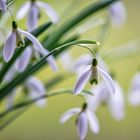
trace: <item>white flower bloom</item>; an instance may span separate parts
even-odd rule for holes
[[[71,109],[66,112],[61,116],[60,121],[61,123],[65,123],[67,121],[72,117],[75,115],[77,115],[76,125],[77,127],[77,131],[80,138],[80,140],[86,139],[85,138],[87,133],[88,127],[88,122],[90,127],[90,128],[93,133],[97,134],[99,131],[99,123],[97,118],[93,112],[92,112],[88,109],[86,104],[85,103],[82,109],[80,108],[75,108]]]
[[[37,26],[39,17],[40,15],[40,10],[43,9],[44,11],[48,16],[53,23],[57,23],[59,19],[59,17],[56,11],[48,4],[40,1],[34,0],[30,0],[30,2],[26,2],[19,10],[17,13],[17,19],[21,20],[19,19],[22,19],[28,12],[28,19],[27,24],[29,32],[30,31],[34,30]]]
[[[25,2],[27,3],[23,4],[21,8],[17,11],[17,15],[16,16],[18,20],[20,20],[25,17],[25,16],[28,12],[28,11],[30,8],[30,2]]]
[[[45,95],[46,92],[45,89],[44,85],[41,81],[34,77],[30,77],[26,82],[26,86],[28,90],[29,94],[32,99],[35,99],[41,96]],[[41,107],[45,105],[46,103],[46,99],[39,99],[41,100],[36,101],[37,105]]]
[[[140,73],[136,73],[133,78],[131,84],[128,96],[128,100],[129,102],[132,106],[136,106],[140,105]]]
[[[40,42],[31,34],[18,28],[17,25],[17,24],[14,20],[12,24],[13,26],[13,30],[12,32],[7,39],[4,47],[3,52],[4,59],[6,62],[10,62],[9,61],[12,57],[14,53],[16,46],[24,46],[24,39],[23,41],[22,36],[24,36],[28,38],[32,43],[35,50],[39,52],[39,53],[43,55],[47,55],[49,52],[48,50],[44,49]],[[26,49],[24,53],[22,55],[20,59],[20,63],[19,61],[18,64],[17,69],[18,67],[20,72],[24,70],[26,67],[28,63],[31,56],[30,57],[31,53],[31,49],[29,48],[30,49]],[[47,59],[48,63],[49,63],[55,71],[57,68],[55,60],[53,56],[49,56]]]
[[[109,13],[111,18],[112,24],[118,26],[119,27],[123,25],[124,25],[125,22],[127,17],[127,13],[124,5],[122,1],[119,1],[114,3],[110,6],[109,11]]]
[[[29,97],[32,99],[35,99],[40,97],[44,95],[45,95],[46,91],[45,92],[45,87],[43,83],[41,81],[34,77],[31,77],[27,79],[24,86],[25,86],[27,92]],[[17,94],[14,89],[9,97],[8,95],[7,104],[7,108],[9,108],[13,106],[14,105],[14,101],[16,97]],[[46,105],[47,101],[46,99],[39,99],[41,100],[37,100],[35,103],[40,107],[44,107]]]
[[[27,27],[29,32],[30,30],[30,32],[37,28],[39,15],[40,14],[39,11],[39,7],[35,4],[37,3],[31,3],[31,7],[30,5],[27,21]]]
[[[107,87],[105,82],[103,81],[101,81],[98,85],[92,88],[91,91],[94,95],[95,96],[91,96],[87,95],[85,96],[87,100],[89,108],[95,112],[99,106],[100,105],[103,103],[106,103],[107,104],[112,115],[114,119],[118,120],[122,120],[124,118],[125,114],[125,107],[124,94],[121,88],[117,82],[115,82],[115,84],[116,94],[112,94]]]
[[[41,59],[41,58],[40,54],[44,56],[45,56],[50,53],[45,49],[44,48],[43,52],[38,51],[40,50],[35,50],[32,46],[28,46],[22,54],[16,61],[16,70],[19,72],[23,72],[25,70],[32,59],[32,58],[35,59],[33,58],[37,59]],[[46,60],[49,64],[51,67],[53,71],[57,71],[58,69],[56,62],[53,56],[49,56]]]
[[[4,82],[5,83],[9,82],[15,77],[16,73],[15,65],[13,65],[8,71],[4,77],[3,83]]]
[[[40,1],[37,1],[37,3],[38,7],[44,10],[45,12],[49,17],[53,23],[57,23],[59,19],[59,17],[57,13],[53,8],[51,8],[53,7],[48,4]]]
[[[14,32],[12,32],[8,37],[5,44],[3,51],[4,60],[7,62],[11,59],[14,53],[14,51],[16,47],[16,33]]]
[[[27,47],[26,48],[19,58],[16,60],[16,70],[19,72],[23,72],[27,67],[31,59],[33,51],[32,53],[32,49],[31,46],[29,46]]]
[[[5,11],[6,11],[6,0],[0,0],[0,10]]]
[[[74,94],[77,95],[84,89],[84,87],[89,80],[91,85],[92,84],[94,84],[92,83],[98,84],[99,75],[103,78],[107,85],[109,90],[110,90],[111,93],[115,93],[115,86],[113,81],[111,77],[102,69],[98,66],[97,67],[97,63],[98,63],[96,58],[94,58],[92,63],[93,64],[89,66],[81,75],[78,79],[76,83],[76,85],[74,89]]]

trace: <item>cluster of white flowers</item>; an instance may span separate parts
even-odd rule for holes
[[[79,95],[83,90],[85,86],[88,82],[92,85],[90,92],[94,94],[94,96],[86,94],[81,94],[85,99],[86,103],[80,108],[76,108],[68,110],[61,118],[59,122],[64,123],[73,116],[77,115],[76,125],[79,138],[81,140],[85,139],[88,127],[88,122],[92,132],[96,134],[99,132],[99,122],[95,114],[97,109],[102,103],[106,103],[114,119],[118,120],[122,120],[125,116],[125,106],[124,93],[119,83],[110,76],[109,68],[102,59],[98,56],[95,57],[88,55],[81,56],[78,60],[72,61],[69,53],[63,53],[61,57],[61,62],[64,67],[71,72],[76,74],[78,78],[75,86],[73,91],[74,95]],[[38,27],[38,21],[41,15],[40,10],[43,9],[53,24],[57,24],[59,20],[59,17],[56,11],[47,3],[42,2],[38,0],[29,0],[18,10],[17,15],[17,20],[21,19],[27,15],[27,27],[28,31],[25,31],[19,28],[16,20],[13,18],[12,25],[12,29],[4,44],[3,51],[3,57],[5,62],[7,63],[13,58],[15,50],[25,46],[23,36],[30,40],[31,45],[27,46],[21,55],[16,61],[4,78],[3,83],[11,81],[16,74],[24,72],[30,63],[32,58],[36,57],[38,60],[42,56],[46,56],[50,52],[45,48],[43,47],[36,37],[29,33],[34,30]],[[29,96],[32,99],[42,96],[46,94],[46,90],[44,84],[38,78],[31,76],[24,82],[24,90]],[[111,21],[115,25],[123,25],[126,19],[126,11],[123,3],[119,1],[113,4],[109,8],[109,13]],[[130,104],[135,106],[140,104],[140,94],[139,96],[140,88],[140,75],[138,72],[132,81],[131,87],[129,91],[129,95],[128,99]],[[7,103],[7,108],[13,106],[17,91],[14,89],[8,98]],[[46,59],[54,71],[58,70],[56,62],[52,55]],[[0,0],[0,9],[3,13],[7,11],[6,0]],[[43,106],[47,103],[45,99],[41,99],[36,102],[39,106]],[[0,70],[2,67],[0,65]]]

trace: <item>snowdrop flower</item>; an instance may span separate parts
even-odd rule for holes
[[[119,27],[123,25],[125,23],[127,15],[125,7],[122,1],[119,1],[114,3],[110,6],[109,11],[109,13],[111,18],[112,24],[118,26]]]
[[[1,82],[5,83],[9,82],[13,79],[16,74],[16,72],[15,65],[13,65],[8,71],[4,77],[3,81]],[[0,63],[0,72],[2,69],[3,65]]]
[[[25,90],[27,94],[31,99],[35,99],[39,97],[44,95],[46,93],[44,85],[41,81],[34,77],[31,77],[27,79],[24,85]],[[8,96],[7,103],[7,108],[9,108],[13,106],[14,105],[14,101],[17,95],[17,94],[14,89],[9,97]],[[47,99],[39,99],[41,100],[37,100],[35,103],[40,107],[44,107],[45,106],[47,101],[45,100]]]
[[[131,105],[134,106],[140,105],[140,73],[138,73],[135,75],[134,76],[132,80],[129,92],[128,96],[128,100]]]
[[[21,55],[16,61],[16,70],[19,72],[23,72],[27,67],[31,60],[35,58],[35,59],[39,59],[41,58],[40,54],[44,56],[45,56],[49,53],[48,51],[44,49],[44,51],[42,52],[39,51],[34,49],[32,46],[28,46]],[[58,69],[55,59],[54,60],[53,56],[49,56],[46,60],[49,64],[51,67],[53,71],[57,71]]]
[[[6,11],[6,0],[0,0],[0,10],[2,11]]]
[[[26,82],[25,85],[29,94],[29,97],[30,95],[31,99],[35,99],[41,96],[45,95],[46,92],[44,84],[39,80],[38,79],[34,77],[30,77]],[[43,107],[46,103],[46,99],[41,99],[37,101],[36,100],[36,104],[41,107]]]
[[[23,72],[27,67],[31,59],[33,51],[31,46],[30,46],[26,47],[26,48],[21,55],[16,61],[16,70],[19,72]]]
[[[77,129],[78,135],[80,138],[80,140],[84,140],[86,136],[88,128],[88,122],[90,127],[90,128],[93,133],[97,134],[99,131],[99,123],[97,118],[95,114],[88,109],[87,104],[84,104],[82,109],[80,108],[75,108],[71,109],[64,113],[60,119],[60,121],[62,124],[69,120],[69,119],[75,115],[77,115],[76,125]]]
[[[92,66],[91,64],[81,75],[78,79],[75,86],[74,90],[74,94],[77,95],[84,89],[84,87],[89,80],[90,84],[94,84],[92,83],[98,84],[99,76],[99,75],[103,78],[107,85],[109,90],[110,90],[111,93],[115,93],[115,86],[113,81],[111,77],[102,69],[98,66],[98,62],[96,58],[94,58],[92,62]]]
[[[114,119],[118,120],[118,121],[123,119],[125,115],[125,107],[124,98],[124,94],[119,84],[116,81],[115,84],[116,94],[112,94],[107,87],[105,82],[103,81],[101,81],[98,85],[92,88],[91,91],[94,95],[95,96],[91,96],[87,95],[85,96],[88,103],[89,108],[95,112],[99,106],[103,103],[103,104],[106,103],[109,108],[110,111]]]
[[[5,76],[3,82],[7,83],[8,82],[9,82],[14,78],[16,74],[16,69],[14,64],[8,71]]]
[[[48,4],[37,0],[30,0],[30,2],[26,2],[20,9],[17,13],[17,19],[21,20],[19,19],[22,19],[28,12],[28,17],[27,26],[29,31],[31,31],[35,29],[37,27],[38,21],[40,15],[40,11],[42,8],[49,17],[53,23],[57,23],[59,19],[57,12]]]
[[[43,48],[43,47],[39,41],[31,34],[18,28],[17,24],[14,20],[12,23],[13,30],[12,32],[8,37],[5,44],[3,51],[4,60],[7,62],[9,62],[9,61],[12,57],[16,48],[16,46],[21,47],[25,46],[24,45],[24,41],[22,37],[23,34],[26,37],[32,42],[34,49],[44,56],[45,54],[45,57],[48,53],[49,55],[49,51]],[[23,71],[28,63],[31,53],[31,49],[26,49],[24,53],[21,57],[19,65],[19,68],[21,65],[22,69],[18,71]],[[49,56],[47,59],[48,63],[53,67],[54,70],[57,67],[53,56]],[[24,61],[28,60],[27,61],[27,62]]]

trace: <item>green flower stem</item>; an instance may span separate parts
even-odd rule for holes
[[[9,117],[5,119],[5,117],[4,118],[2,118],[2,120],[0,121],[0,132],[2,132],[2,130],[4,130],[6,127],[9,126],[10,123],[12,123],[14,120],[16,120],[19,116],[22,115],[24,112],[27,111],[27,109],[29,109],[29,107],[23,108],[15,112],[14,112],[14,114],[11,115],[10,118],[9,115],[7,114],[6,117]],[[7,115],[8,115],[8,116]]]
[[[34,99],[22,102],[15,105],[5,111],[1,113],[0,114],[0,118],[4,117],[4,116],[13,111],[23,108],[28,106],[28,108],[30,104],[31,105],[37,101],[45,98],[48,98],[64,94],[68,93],[69,94],[73,94],[73,90],[71,89],[60,89],[62,90],[52,91],[51,91],[44,95]],[[90,92],[86,90],[83,90],[84,95],[85,94],[88,94],[92,96],[93,94]]]
[[[9,95],[12,90],[17,86],[25,81],[30,75],[34,73],[41,68],[42,68],[43,65],[47,64],[46,59],[47,58],[52,55],[59,52],[60,51],[62,51],[60,50],[69,46],[81,44],[87,44],[85,45],[89,44],[94,45],[99,45],[99,42],[92,41],[86,40],[76,40],[78,41],[73,41],[63,45],[53,50],[47,55],[40,60],[40,61],[35,64],[36,65],[31,66],[21,74],[18,75],[10,82],[1,89],[0,90],[0,100],[1,100],[8,95]]]
[[[76,16],[71,19],[70,19],[65,23],[58,29],[51,33],[51,34],[44,44],[44,46],[45,46],[50,50],[51,50],[54,44],[54,42],[56,42],[66,33],[75,26],[83,20],[88,17],[92,14],[108,6],[114,2],[119,1],[117,0],[102,0],[104,1],[99,1],[95,3],[92,4],[83,10]]]
[[[14,55],[11,60],[7,63],[4,63],[2,70],[0,72],[0,84],[3,79],[5,75],[9,69],[16,60],[17,58],[23,51],[30,43],[31,42],[27,39],[25,39],[25,47],[23,47],[19,49],[17,49]],[[53,24],[51,22],[47,22],[49,23],[46,23],[42,25],[34,31],[31,33],[36,37],[37,37],[42,33],[48,28],[51,27],[49,26]]]

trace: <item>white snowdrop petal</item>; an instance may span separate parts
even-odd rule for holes
[[[4,77],[3,83],[4,82],[10,82],[14,77],[16,73],[15,65],[13,65],[8,71]]]
[[[62,123],[62,124],[69,120],[71,117],[79,113],[81,110],[80,108],[74,108],[72,109],[71,109],[66,112],[62,115],[60,119],[60,123]]]
[[[134,91],[129,93],[128,98],[129,103],[133,106],[137,106],[140,105],[140,90],[136,90]]]
[[[37,1],[37,5],[41,8],[43,8],[45,12],[49,17],[53,23],[57,23],[59,19],[59,17],[57,13],[49,4],[39,1]]]
[[[87,116],[85,112],[84,112],[80,113],[80,114],[78,118],[77,127],[77,131],[80,138],[80,140],[84,140],[84,139],[86,136],[88,128],[88,125]]]
[[[26,85],[30,92],[30,96],[34,99],[39,97],[45,95],[46,91],[45,92],[45,87],[43,83],[41,81],[34,77],[30,77],[28,80],[27,78]],[[37,101],[37,104],[40,106],[42,106],[46,104],[46,99],[41,99]]]
[[[35,29],[36,29],[38,22],[39,9],[38,8],[35,3],[33,4],[31,4],[28,15],[27,22],[28,31],[30,32],[34,30]]]
[[[16,94],[15,89],[14,92],[13,90],[7,98],[7,102],[6,107],[7,109],[11,108],[14,104],[14,100],[16,96]]]
[[[87,110],[87,115],[89,123],[90,129],[91,127],[92,132],[96,134],[99,133],[99,123],[97,118],[94,113],[90,112],[92,111]]]
[[[27,32],[20,29],[19,29],[21,33],[27,37],[34,45],[35,49],[43,55],[47,56],[46,55],[50,52],[46,49],[44,49],[40,42],[31,34]],[[49,56],[47,59],[48,62],[51,66],[54,71],[56,71],[58,69],[57,66],[56,62],[53,56]]]
[[[113,94],[115,94],[116,91],[114,82],[110,76],[108,75],[110,74],[108,74],[100,68],[98,66],[98,69],[102,78],[103,78],[107,85],[109,89],[109,91]]]
[[[38,41],[36,37],[35,37],[30,33],[20,29],[18,29],[21,33],[29,39],[33,44],[36,50],[40,52],[41,53],[43,53],[41,52],[45,50],[44,49],[40,42]]]
[[[130,92],[132,92],[136,90],[140,90],[140,73],[136,73],[132,79],[131,85],[130,88]]]
[[[17,12],[16,18],[19,20],[21,20],[23,17],[24,19],[24,17],[27,13],[30,8],[30,2],[27,2],[23,5],[22,6]]]
[[[74,89],[74,94],[77,95],[84,89],[84,87],[90,78],[90,77],[92,73],[90,66],[85,72],[81,74],[81,75],[77,81]]]
[[[6,11],[6,0],[0,0],[0,10],[5,11]]]
[[[112,94],[109,96],[111,96],[109,100],[108,99],[109,108],[113,117],[114,117],[114,119],[118,120],[122,120],[124,118],[125,114],[125,106],[124,101],[125,103],[124,98],[123,91],[122,90],[118,84],[119,83],[115,83],[116,87],[116,94]]]
[[[47,100],[45,99],[40,99],[35,102],[37,106],[42,107],[43,107],[47,104]],[[36,92],[31,90],[30,93],[31,100],[32,99],[36,99],[42,96],[43,96],[43,94],[41,95]]]
[[[5,45],[3,49],[3,52],[4,60],[7,62],[11,59],[14,53],[14,51],[16,47],[16,36],[15,32],[12,32],[8,37],[6,41]]]
[[[58,67],[54,57],[51,55],[47,58],[46,59],[47,61],[51,67],[53,71],[57,71],[58,69]],[[49,51],[47,49],[43,49],[45,50],[40,53],[45,56],[49,54]]]
[[[126,9],[122,1],[119,1],[114,3],[110,6],[109,11],[111,16],[111,20],[113,24],[114,25],[115,25],[119,27],[122,27],[120,26],[124,25],[125,21],[126,21],[127,15]]]
[[[32,50],[31,46],[28,46],[19,58],[17,59],[16,64],[16,68],[18,72],[23,72],[27,67],[31,59],[32,55]]]
[[[129,91],[128,98],[129,103],[133,106],[137,106],[140,105],[140,72],[139,72],[135,74],[132,79]]]
[[[43,83],[38,79],[34,77],[29,77],[26,82],[26,86],[31,90],[36,92],[37,93],[41,95],[45,94],[45,88]]]

